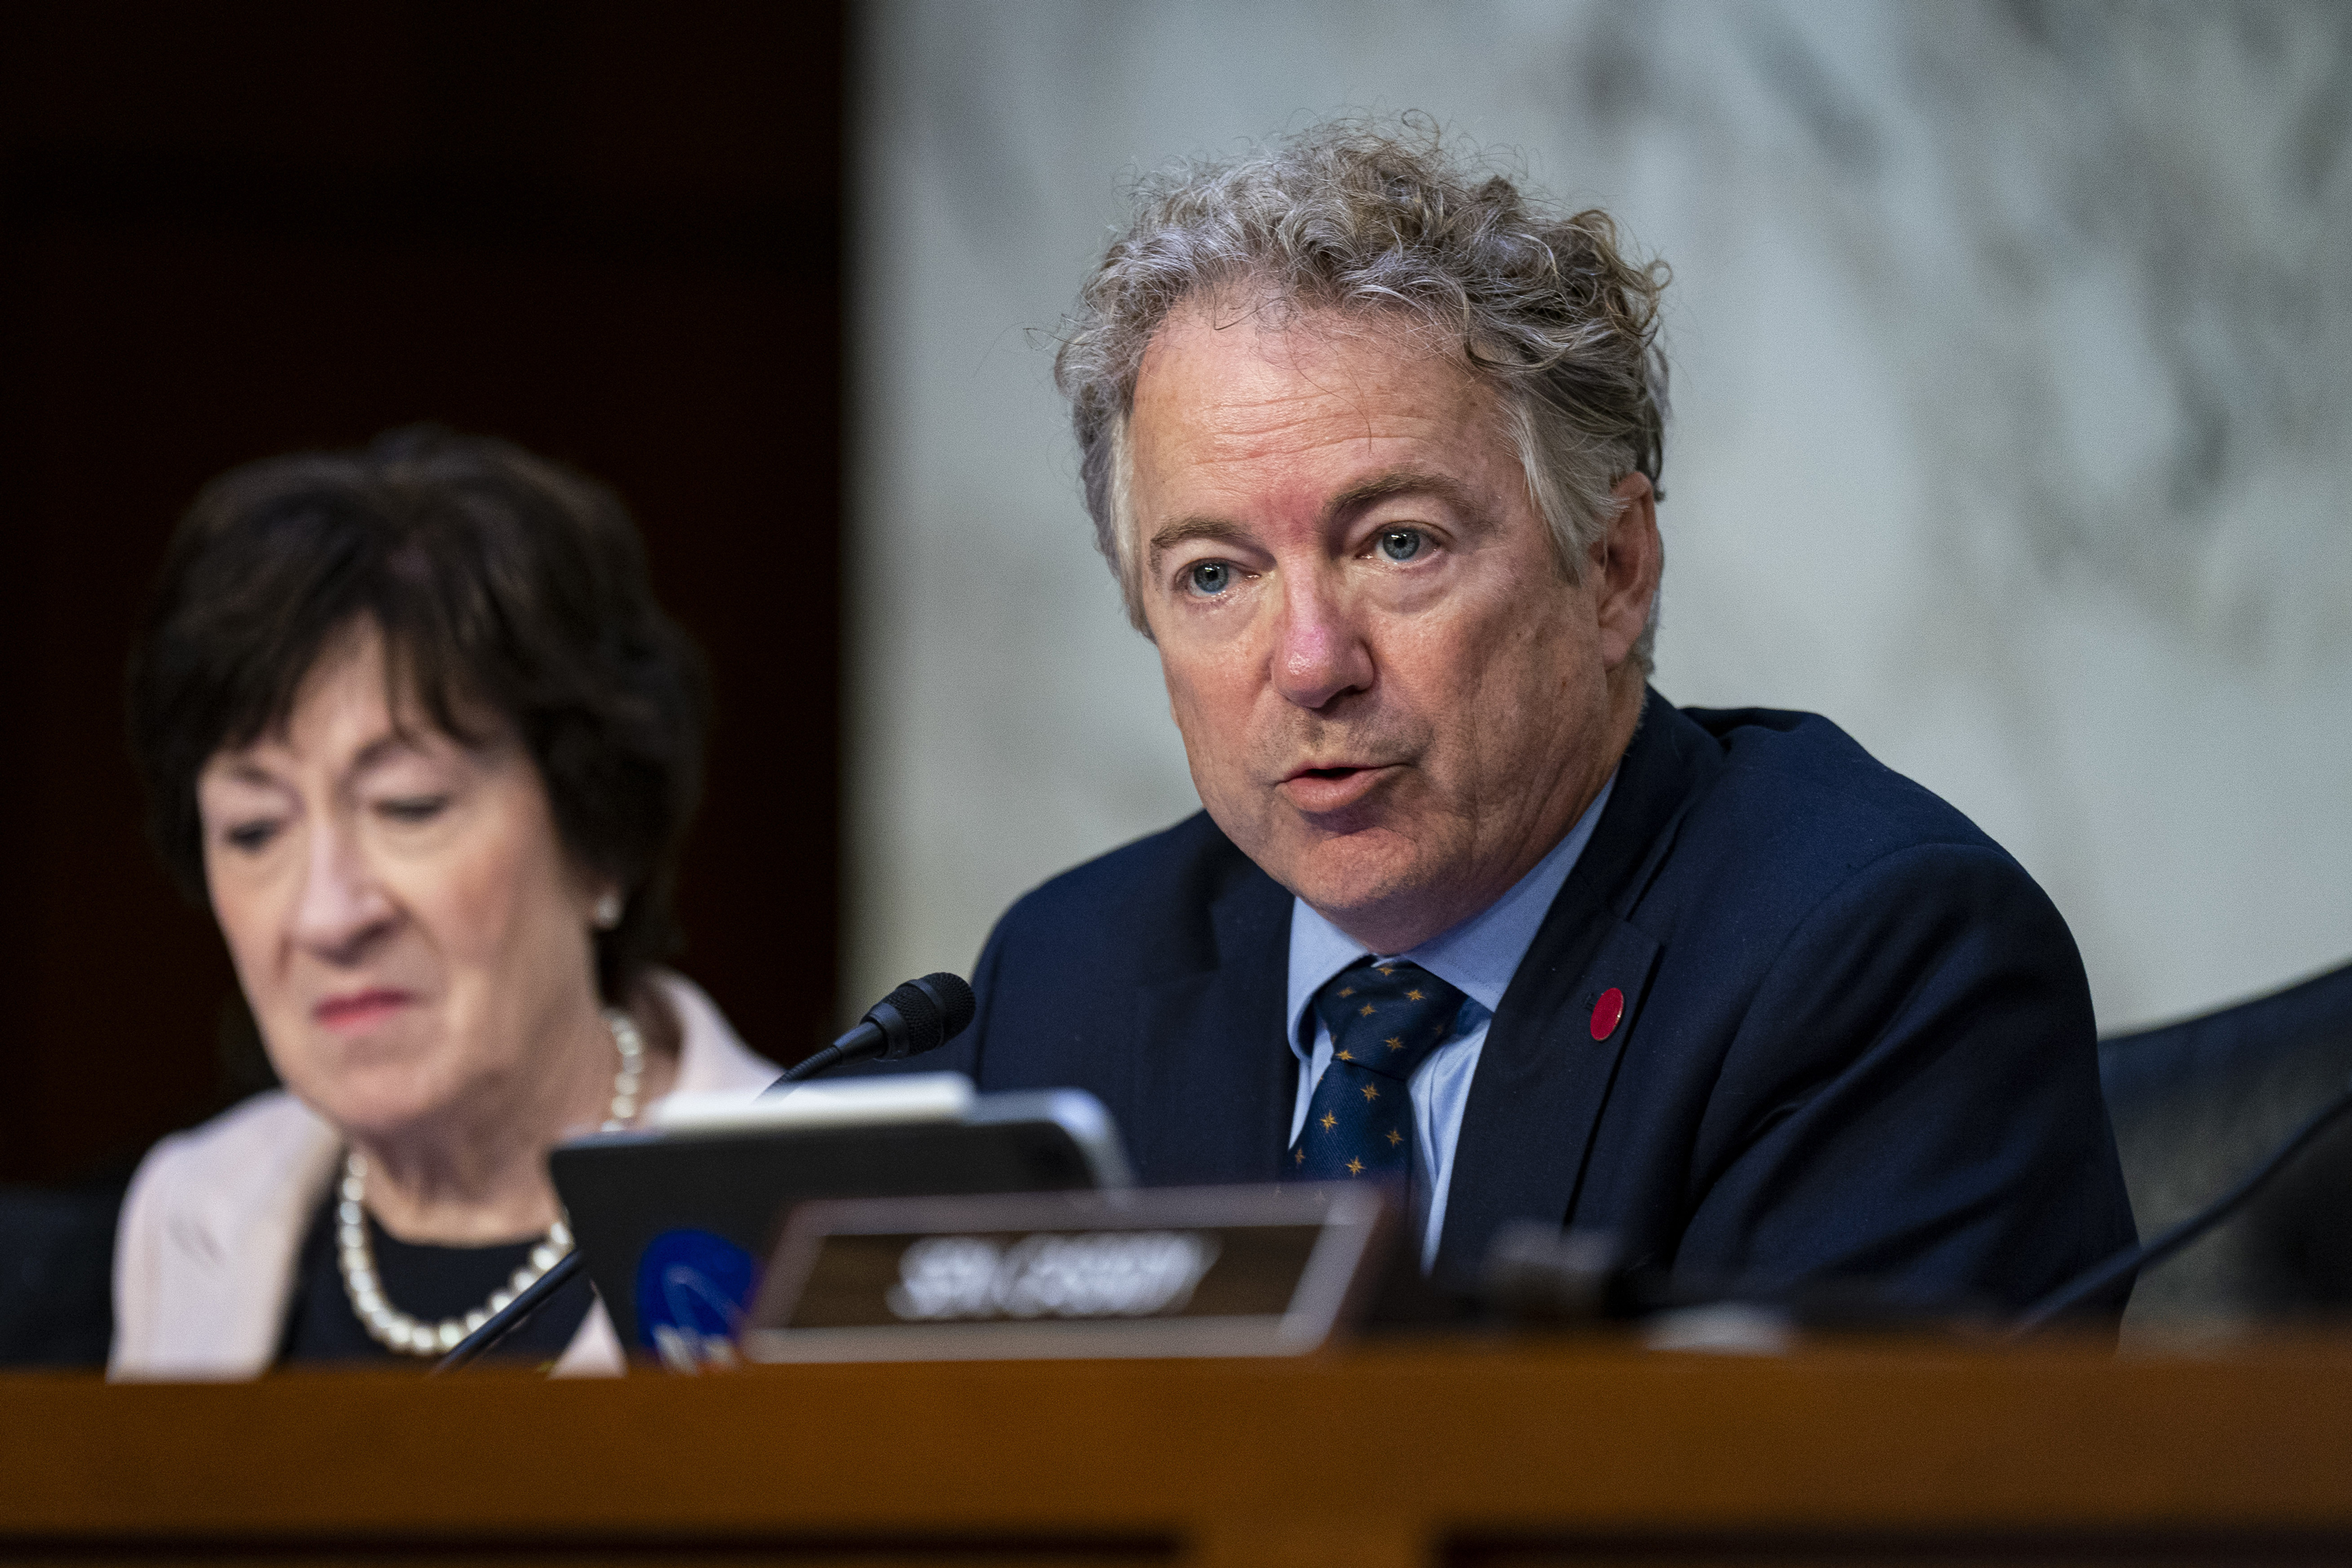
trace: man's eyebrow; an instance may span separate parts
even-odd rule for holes
[[[1457,510],[1474,514],[1482,510],[1468,488],[1448,475],[1418,469],[1399,469],[1371,477],[1350,487],[1335,498],[1326,510],[1326,520],[1346,516],[1379,501],[1402,495],[1424,494],[1433,496]]]
[[[1248,531],[1231,521],[1212,517],[1193,517],[1175,521],[1156,531],[1150,541],[1149,554],[1155,564],[1161,554],[1179,544],[1196,540],[1207,540],[1230,542],[1242,541],[1249,537]]]

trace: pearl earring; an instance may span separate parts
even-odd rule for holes
[[[593,906],[592,919],[596,929],[607,931],[614,929],[620,923],[624,910],[624,902],[620,894],[615,890],[608,890],[598,897]]]

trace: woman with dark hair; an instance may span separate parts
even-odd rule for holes
[[[268,459],[228,473],[203,492],[176,532],[130,675],[131,731],[158,847],[181,885],[215,912],[268,1057],[284,1085],[155,1147],[134,1177],[118,1230],[114,1374],[239,1376],[290,1361],[435,1358],[570,1248],[543,1156],[571,1131],[629,1123],[665,1092],[756,1088],[773,1078],[694,985],[651,964],[675,944],[669,891],[699,782],[708,696],[697,651],[653,602],[635,528],[611,491],[505,443],[422,429],[394,433],[354,453]],[[577,1286],[534,1317],[510,1352],[575,1370],[619,1370],[622,1354],[602,1310]]]

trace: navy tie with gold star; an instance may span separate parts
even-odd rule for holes
[[[1316,994],[1312,1005],[1333,1038],[1334,1056],[1313,1091],[1307,1121],[1290,1152],[1289,1171],[1301,1180],[1410,1176],[1415,1126],[1407,1085],[1412,1074],[1451,1033],[1465,993],[1417,966],[1402,962],[1376,963],[1368,957],[1326,984]]]

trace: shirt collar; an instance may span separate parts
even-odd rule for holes
[[[1410,961],[1457,987],[1491,1016],[1596,826],[1612,790],[1616,774],[1613,771],[1594,799],[1563,838],[1522,879],[1486,910],[1405,953],[1383,956]],[[1300,1043],[1314,994],[1328,980],[1366,954],[1364,947],[1302,900],[1295,898],[1289,938],[1286,1021],[1291,1049],[1305,1062],[1310,1047]]]

